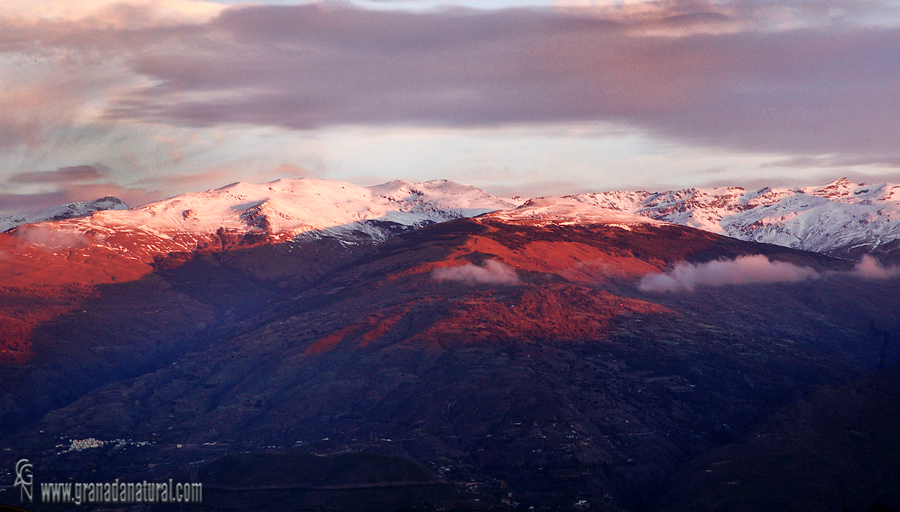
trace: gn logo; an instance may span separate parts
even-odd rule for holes
[[[20,459],[16,465],[16,479],[14,483],[14,487],[20,487],[20,500],[24,503],[26,495],[30,504],[33,502],[33,483],[32,464],[29,463],[28,459]]]

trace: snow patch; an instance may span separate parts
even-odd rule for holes
[[[767,187],[750,193],[738,187],[704,189],[688,189],[655,193],[618,191],[575,195],[566,198],[624,214],[631,214],[688,226],[744,240],[767,243],[828,254],[858,246],[874,252],[880,246],[900,238],[900,186],[885,184],[857,184],[843,178],[825,186],[796,189],[772,189]]]
[[[542,197],[528,200],[521,206],[513,210],[506,210],[493,213],[486,217],[506,222],[524,221],[539,224],[558,224],[562,225],[579,224],[608,224],[620,226],[626,226],[634,224],[659,223],[657,221],[629,212],[612,209],[607,205],[588,204],[571,197]]]

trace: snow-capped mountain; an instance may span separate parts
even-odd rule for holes
[[[23,226],[18,229],[37,231],[49,229],[88,238],[92,246],[104,246],[120,254],[149,262],[156,255],[182,251],[189,252],[202,247],[284,242],[299,237],[314,238],[328,236],[349,243],[383,240],[399,232],[434,223],[517,207],[517,202],[495,197],[479,189],[444,180],[438,180],[415,184],[403,181],[395,181],[372,187],[363,187],[343,182],[303,178],[260,184],[236,183],[204,192],[186,194],[133,209],[112,211],[98,211],[86,216],[56,222],[51,225]],[[38,243],[47,238],[55,243],[60,237],[29,236]]]
[[[749,191],[739,187],[704,189],[695,188],[664,192],[605,192],[568,196],[574,200],[612,210],[693,227],[744,240],[768,243],[833,255],[856,257],[866,253],[886,254],[897,248],[900,237],[900,185],[853,183],[844,177],[826,186],[791,189],[765,189]]]
[[[280,180],[262,185],[237,183],[209,191],[184,195],[121,213],[92,216],[89,220],[92,224],[104,225],[110,221],[156,232],[175,230],[196,234],[214,232],[220,228],[265,233],[282,239],[291,238],[305,232],[324,231],[337,235],[353,231],[362,231],[377,239],[383,238],[383,232],[366,225],[367,220],[413,227],[458,218],[478,215],[489,211],[514,207],[513,203],[492,196],[476,188],[447,181],[436,181],[414,184],[403,181],[396,181],[372,187],[362,187],[342,182],[304,178],[293,180]]]
[[[752,192],[739,187],[692,189],[662,192],[615,191],[526,200],[498,198],[476,188],[444,180],[415,183],[395,181],[367,188],[343,182],[304,178],[260,184],[236,183],[204,192],[186,194],[131,210],[115,198],[58,206],[35,215],[0,220],[3,231],[22,224],[58,221],[41,227],[89,238],[91,243],[143,261],[151,261],[155,255],[214,246],[248,245],[282,242],[299,238],[333,238],[349,243],[383,240],[395,234],[433,223],[492,212],[491,218],[505,222],[573,224],[605,223],[626,227],[634,223],[663,221],[693,227],[747,241],[763,242],[838,256],[857,258],[868,252],[895,259],[900,242],[900,185],[855,183],[843,178],[825,186],[790,189],[763,188]],[[28,236],[30,240],[40,244],[45,236]],[[40,231],[37,227],[22,226],[18,229]],[[49,238],[58,245],[58,235]]]
[[[0,233],[23,224],[61,220],[84,216],[97,211],[110,210],[125,210],[129,207],[118,198],[111,196],[106,196],[93,201],[79,202],[57,205],[32,215],[17,215],[0,218]]]
[[[608,224],[626,228],[632,224],[658,224],[660,221],[625,210],[620,210],[592,204],[580,200],[575,196],[568,197],[542,197],[529,200],[514,210],[501,210],[488,214],[486,218],[507,222],[522,222],[536,225],[553,224],[558,225],[581,224]]]

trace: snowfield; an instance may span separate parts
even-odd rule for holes
[[[751,192],[739,187],[704,189],[688,189],[665,192],[605,192],[569,196],[574,200],[612,210],[693,227],[744,240],[767,243],[828,254],[875,253],[889,249],[888,245],[900,239],[900,185],[880,184],[870,185],[854,183],[844,178],[824,186],[793,189],[763,189]]]
[[[130,210],[116,198],[58,206],[32,216],[17,216],[0,219],[0,228],[7,229],[24,224],[38,223],[34,229],[23,227],[22,236],[38,244],[45,240],[81,240],[83,235],[129,257],[147,258],[153,253],[176,250],[189,251],[217,236],[260,236],[275,244],[301,237],[333,237],[352,244],[363,240],[378,242],[400,232],[434,223],[491,213],[491,218],[506,222],[574,224],[611,223],[626,229],[636,223],[672,222],[736,238],[858,259],[865,253],[886,254],[900,246],[900,185],[854,183],[844,178],[820,187],[748,190],[738,187],[651,192],[641,191],[615,191],[554,197],[502,199],[474,187],[443,180],[414,183],[399,180],[367,188],[343,182],[304,178],[260,184],[236,183],[204,192],[186,194]],[[120,242],[125,237],[139,237],[144,245]],[[47,230],[72,234],[76,237],[47,236]]]

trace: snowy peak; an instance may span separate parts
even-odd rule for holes
[[[810,187],[800,190],[806,194],[821,197],[834,201],[841,201],[853,197],[855,191],[861,188],[864,184],[857,184],[850,181],[845,177],[837,180],[827,185],[820,187]]]
[[[846,178],[842,178],[830,184],[820,187],[809,187],[800,190],[805,194],[825,198],[832,201],[850,204],[861,203],[868,201],[895,201],[900,200],[900,186],[882,183],[870,185],[863,183],[853,183]]]
[[[476,188],[447,181],[433,181],[415,184],[402,181],[396,181],[372,187],[363,187],[343,182],[304,178],[292,180],[280,180],[262,185],[238,183],[201,193],[183,195],[134,210],[117,219],[129,218],[132,223],[154,229],[180,229],[195,233],[214,231],[220,227],[228,229],[258,229],[272,235],[293,236],[307,231],[348,227],[356,223],[375,220],[394,223],[409,227],[463,217],[469,217],[496,210],[515,207],[516,203],[492,196]]]
[[[657,223],[658,221],[623,210],[609,207],[582,202],[572,197],[540,197],[528,201],[516,209],[495,212],[488,215],[484,218],[506,222],[524,222],[537,225],[555,224],[559,225],[576,224],[610,224],[625,227],[632,224],[641,223]]]
[[[451,220],[455,218],[476,216],[496,210],[514,208],[522,204],[523,200],[497,198],[478,188],[445,180],[434,180],[416,184],[403,181],[395,181],[370,188],[372,193],[389,201],[402,204],[399,211],[441,215],[443,220]]]
[[[569,196],[574,200],[619,211],[698,228],[736,238],[843,256],[855,257],[867,252],[885,254],[895,249],[900,239],[900,186],[887,184],[867,185],[842,178],[824,186],[793,189],[774,189],[767,187],[751,192],[737,186],[707,189],[688,189],[655,193],[643,192],[609,192]]]
[[[300,237],[329,237],[350,244],[383,240],[400,232],[434,223],[516,207],[519,203],[495,197],[476,188],[443,180],[420,183],[397,181],[371,187],[363,187],[343,182],[303,178],[261,184],[235,183],[203,192],[186,194],[137,208],[118,211],[98,211],[86,216],[26,228],[33,236],[37,229],[73,234],[79,244],[105,248],[127,257],[151,263],[158,255],[201,250],[223,250],[229,247],[285,242]]]
[[[305,178],[279,180],[266,184],[235,183],[203,192],[186,194],[131,210],[115,198],[58,206],[33,216],[2,219],[0,226],[4,231],[24,223],[55,221],[37,227],[76,235],[50,238],[75,241],[103,247],[143,262],[170,252],[190,252],[206,248],[290,241],[298,237],[330,237],[349,244],[380,241],[401,232],[439,222],[488,214],[487,219],[534,224],[613,224],[626,227],[632,224],[663,221],[688,226],[744,240],[769,243],[850,258],[869,253],[900,259],[900,186],[888,184],[866,185],[843,178],[823,186],[789,189],[764,188],[750,191],[740,187],[694,188],[659,192],[637,191],[614,191],[559,197],[543,197],[530,200],[497,198],[477,188],[445,180],[414,183],[398,180],[368,188],[338,181]]]
[[[97,211],[110,210],[125,210],[129,207],[118,198],[111,196],[106,196],[93,201],[83,202],[76,202],[54,206],[33,215],[18,215],[0,218],[0,233],[9,230],[23,224],[62,220],[85,216]]]

